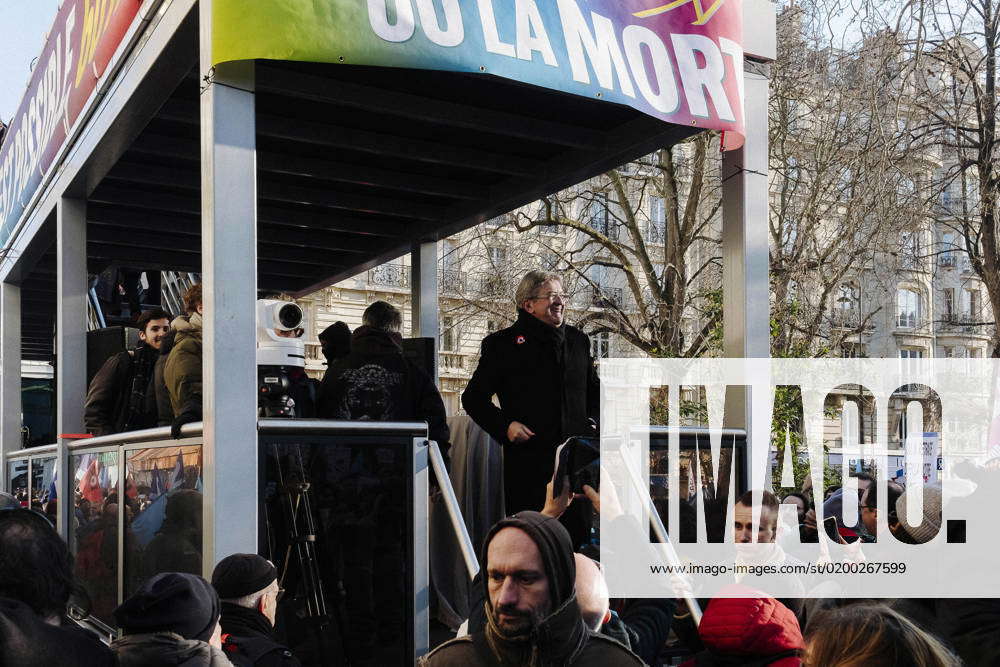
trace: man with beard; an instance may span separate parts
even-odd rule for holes
[[[497,522],[487,535],[482,558],[486,593],[486,627],[469,635],[445,643],[423,658],[419,664],[426,667],[481,666],[580,667],[601,666],[611,667],[643,665],[642,661],[615,640],[595,633],[585,625],[575,593],[576,567],[569,534],[557,520],[537,512],[525,511]]]
[[[170,315],[162,309],[143,311],[137,321],[139,332],[139,344],[135,349],[124,351],[109,358],[91,381],[86,400],[84,421],[88,432],[95,436],[99,436],[154,427],[157,423],[157,409],[153,384],[153,371],[163,340],[170,328]]]
[[[504,490],[507,515],[545,505],[545,487],[553,475],[555,450],[567,437],[595,435],[594,425],[599,414],[599,384],[590,353],[590,341],[585,333],[563,322],[568,298],[559,275],[550,272],[531,271],[521,281],[516,291],[518,318],[513,326],[490,335],[483,340],[479,364],[462,397],[463,406],[468,414],[504,448]],[[588,537],[587,518],[575,513],[587,509],[581,504],[561,519],[570,527],[577,545]],[[494,394],[499,400],[499,407],[492,401]]]

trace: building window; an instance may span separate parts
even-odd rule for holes
[[[649,223],[647,231],[647,241],[651,243],[663,243],[665,239],[665,207],[663,198],[659,197],[650,197],[650,210]]]
[[[955,296],[955,292],[954,288],[945,288],[943,291],[944,313],[944,318],[946,322],[952,322],[955,318],[955,305],[954,300]]]
[[[978,321],[980,317],[980,292],[977,288],[973,290],[965,290],[963,295],[964,299],[963,308],[963,315],[968,322]]]
[[[955,358],[955,348],[952,346],[943,346],[942,349],[942,356],[945,358]]]
[[[897,326],[908,328],[916,328],[919,317],[919,295],[916,291],[909,289],[899,289],[897,292]]]
[[[505,267],[507,263],[508,253],[507,248],[501,247],[488,247],[489,259],[494,267]]]
[[[843,343],[841,346],[842,358],[867,358],[867,355],[865,345],[860,343]]]
[[[456,350],[456,333],[453,317],[444,317],[441,323],[441,336],[440,340],[441,350],[450,352]]]
[[[967,350],[969,358],[982,358],[982,348],[970,347]]]
[[[591,346],[591,354],[594,359],[607,358],[610,356],[610,332],[598,332],[600,333],[591,334],[590,338]]]

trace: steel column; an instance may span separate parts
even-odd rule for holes
[[[205,485],[203,570],[206,578],[220,559],[235,552],[257,553],[257,394],[255,313],[257,240],[254,66],[252,62],[213,66],[211,58],[212,0],[200,0],[200,80],[205,81],[201,95],[202,261],[204,312],[203,354],[204,472]]]
[[[437,265],[438,267],[438,242],[414,244],[411,251],[411,329],[413,337],[426,337],[435,339],[435,367],[431,374],[436,383],[439,383],[438,367],[439,311]]]
[[[439,314],[437,270],[438,262],[438,242],[414,244],[411,251],[411,285],[412,299],[411,303],[412,333],[413,337],[432,337],[437,339],[439,335]]]
[[[743,148],[723,154],[723,180],[723,317],[724,353],[727,358],[762,358],[770,356],[770,333],[768,227],[769,205],[768,176],[768,90],[767,65],[747,60],[745,65],[744,106],[746,138]],[[727,392],[724,427],[746,427],[749,443],[761,429],[752,429],[749,391],[731,391]],[[751,485],[758,484],[761,480],[750,480]]]
[[[21,449],[22,406],[21,391],[21,319],[20,286],[5,282],[0,284],[0,464],[5,465],[0,477],[0,491],[8,491],[7,473],[4,453]]]
[[[86,200],[63,196],[56,205],[57,282],[56,291],[56,387],[58,498],[62,500],[57,522],[57,529],[65,538],[72,504],[65,501],[71,497],[70,492],[72,475],[68,471],[68,444],[73,441],[61,436],[84,432],[84,407],[87,388],[86,378],[87,360],[86,344],[88,289],[86,245]]]

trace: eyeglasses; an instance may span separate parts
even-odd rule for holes
[[[533,297],[532,296],[531,300],[547,300],[551,302],[557,299],[564,301],[568,301],[570,294],[563,292],[552,292],[547,294],[539,296]]]
[[[275,603],[279,603],[284,596],[286,591],[282,588],[279,588],[275,593]]]

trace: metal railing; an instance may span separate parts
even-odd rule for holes
[[[465,292],[466,288],[467,274],[459,270],[451,269],[442,269],[439,275],[439,288],[441,292],[461,294]]]
[[[133,534],[138,520],[157,498],[168,495],[167,489],[152,497],[152,487],[136,480],[156,479],[156,471],[168,472],[164,465],[150,467],[150,461],[177,458],[183,477],[177,477],[176,466],[169,470],[175,484],[183,480],[179,488],[201,490],[201,484],[218,484],[213,494],[228,493],[240,487],[248,498],[247,511],[260,512],[264,496],[258,501],[255,492],[247,492],[245,479],[227,479],[201,462],[204,456],[210,461],[216,458],[203,451],[201,422],[183,425],[179,441],[172,438],[169,426],[77,440],[64,447],[52,445],[5,452],[3,474],[8,483],[12,474],[25,474],[27,487],[31,493],[33,461],[45,460],[49,466],[62,455],[57,471],[68,470],[68,482],[59,488],[60,496],[73,498],[77,488],[95,490],[100,475],[100,496],[107,498],[118,489],[147,488],[135,498],[142,508],[129,518],[129,530],[117,530],[114,561],[105,562],[104,577],[112,579],[102,587],[99,578],[85,576],[80,579],[91,595],[102,600],[100,615],[78,622],[107,639],[114,633],[108,613],[111,604],[120,604],[141,579],[151,575],[143,558],[132,558],[152,543],[139,541]],[[258,423],[262,475],[268,463],[264,454],[267,442],[285,448],[291,443],[305,443],[306,448],[324,444],[368,448],[383,451],[388,447],[410,449],[413,460],[402,469],[413,471],[413,481],[405,483],[412,491],[412,555],[407,568],[413,575],[412,604],[414,660],[429,649],[429,602],[425,593],[429,584],[429,535],[428,470],[433,470],[442,490],[442,498],[465,566],[471,579],[480,570],[475,550],[437,443],[428,440],[426,422],[339,421],[312,419],[259,419]],[[58,504],[70,533],[64,536],[74,552],[81,548],[77,541],[84,533],[70,521],[78,509],[72,502]],[[204,505],[203,535],[210,535],[222,517],[215,517],[211,506]],[[219,554],[205,553],[200,573],[207,574]],[[127,502],[119,503],[117,522],[120,528],[126,520]],[[183,458],[193,456],[196,447],[198,464],[193,466]],[[191,487],[193,477],[196,466],[198,483]],[[10,465],[24,461],[25,469]],[[160,457],[157,451],[165,449],[170,453]],[[90,512],[90,523],[97,521]],[[147,529],[147,539],[154,533]],[[383,465],[382,454],[377,465]]]
[[[615,287],[600,287],[592,287],[589,294],[590,305],[601,307],[614,307],[621,308],[623,305],[623,289]]]
[[[406,288],[410,286],[409,267],[402,264],[391,263],[387,264],[383,264],[368,271],[368,282],[373,285]]]

